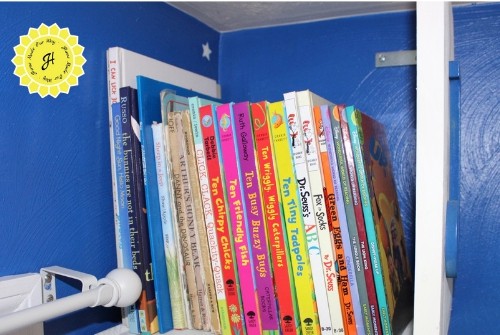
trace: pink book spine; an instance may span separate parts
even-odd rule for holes
[[[262,334],[259,309],[257,305],[256,288],[253,276],[251,253],[244,217],[244,208],[242,190],[239,179],[236,152],[234,145],[231,112],[231,104],[224,104],[217,107],[217,118],[219,130],[219,137],[221,148],[224,176],[227,189],[226,190],[230,212],[230,216],[233,234],[234,248],[238,270],[246,329],[248,335]]]
[[[272,273],[270,267],[269,247],[267,241],[266,230],[259,183],[258,173],[255,156],[255,151],[249,101],[234,104],[233,109],[233,117],[235,138],[242,186],[244,192],[245,212],[246,214],[250,241],[252,248],[253,266],[255,270],[255,277],[257,288],[257,298],[260,310],[263,330],[278,330],[278,320]]]

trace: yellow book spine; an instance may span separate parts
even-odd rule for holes
[[[277,155],[276,160],[280,192],[282,198],[288,245],[291,257],[292,267],[292,271],[294,278],[299,312],[300,328],[303,335],[313,335],[320,334],[317,308],[315,299],[311,268],[309,261],[309,257],[302,218],[296,178],[293,163],[292,153],[290,147],[288,130],[286,121],[283,102],[269,103],[268,118],[271,129],[274,151]]]

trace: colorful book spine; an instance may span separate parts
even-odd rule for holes
[[[326,205],[328,216],[329,228],[335,251],[338,273],[338,289],[342,304],[343,317],[345,334],[353,335],[357,333],[356,326],[356,321],[347,267],[348,267],[344,245],[342,238],[337,202],[337,193],[335,191],[331,168],[333,162],[330,162],[327,142],[332,142],[332,137],[330,121],[329,117],[324,119],[322,115],[322,108],[325,107],[328,114],[328,104],[321,106],[314,106],[313,111],[316,132],[322,170],[324,193],[327,200]],[[349,245],[345,248],[349,249]]]
[[[374,334],[373,329],[369,302],[364,269],[363,260],[361,255],[360,244],[356,219],[354,212],[350,182],[345,156],[340,125],[340,110],[345,107],[337,105],[333,108],[331,115],[331,120],[333,136],[340,180],[349,234],[354,266],[354,271],[358,286],[358,290],[364,328],[366,335]]]
[[[261,191],[265,213],[265,222],[267,229],[270,251],[272,258],[272,264],[275,293],[277,299],[280,321],[280,329],[283,334],[288,335],[298,334],[299,329],[297,329],[299,324],[297,319],[298,311],[296,307],[296,296],[290,259],[290,255],[287,243],[286,232],[282,210],[282,203],[278,187],[277,173],[275,166],[275,155],[271,140],[271,133],[267,116],[267,102],[264,101],[251,104],[251,110],[257,158],[260,179]]]
[[[125,208],[126,213],[126,191],[123,193],[119,190],[120,184],[124,189],[125,185],[123,167],[123,145],[121,142],[121,115],[118,119],[115,115],[117,113],[121,114],[120,109],[120,98],[119,89],[121,81],[121,74],[119,68],[119,56],[116,48],[111,48],[107,50],[107,71],[108,93],[109,120],[110,136],[110,151],[112,170],[113,201],[117,262],[117,267],[126,267],[132,269],[132,258],[130,244],[128,221],[128,213],[126,217],[119,213],[121,208]],[[135,305],[121,308],[122,316],[122,323],[128,327],[131,334],[139,334],[139,325]],[[116,152],[115,149],[118,144],[121,153],[118,162],[115,156]],[[121,180],[119,180],[120,176],[116,174],[118,167],[121,171]],[[118,110],[115,114],[113,110],[113,105],[117,106]],[[120,144],[116,140],[119,135]]]
[[[346,307],[346,321],[349,334],[364,334],[365,330],[362,320],[361,306],[359,298],[358,285],[354,269],[354,263],[350,243],[349,231],[344,204],[344,199],[340,182],[340,178],[335,151],[335,145],[333,141],[333,133],[331,121],[331,111],[329,105],[322,105],[320,110],[323,127],[325,147],[327,155],[322,154],[322,162],[324,171],[330,170],[330,173],[324,175],[330,177],[330,182],[327,181],[325,176],[325,185],[329,185],[333,187],[333,192],[328,190],[331,209],[332,227],[335,244],[338,250],[337,257],[339,265],[339,289],[341,294],[344,298],[344,304]],[[347,304],[351,301],[351,309]],[[354,329],[352,329],[351,323],[354,323]],[[342,248],[339,246],[342,242]],[[343,250],[343,258],[341,253]],[[317,110],[315,107],[315,114]],[[349,300],[349,293],[351,297]]]
[[[369,253],[371,260],[372,269],[375,286],[380,318],[381,331],[384,335],[388,335],[392,334],[391,324],[386,296],[384,281],[380,265],[380,257],[374,220],[372,212],[370,192],[368,188],[367,175],[365,171],[362,147],[360,141],[363,134],[358,131],[358,122],[362,122],[360,118],[356,119],[356,112],[361,113],[355,110],[353,106],[349,106],[345,108],[342,118],[347,121],[350,134],[351,144],[358,181],[359,189],[359,196],[361,199],[361,203],[364,219],[366,231]]]
[[[297,97],[297,105],[300,115],[305,152],[314,213],[323,271],[323,277],[326,287],[326,296],[329,308],[331,325],[331,331],[334,333],[345,333],[340,298],[338,288],[338,267],[336,255],[333,246],[330,232],[324,191],[323,186],[323,180],[321,163],[317,141],[316,131],[316,127],[312,113],[314,101],[318,100],[316,95],[309,91],[301,91],[296,93]]]
[[[372,267],[372,262],[370,258],[370,255],[368,239],[365,222],[360,198],[358,177],[356,169],[346,115],[346,109],[342,108],[340,116],[340,124],[344,146],[345,155],[352,194],[352,201],[358,229],[358,233],[361,253],[364,268],[370,311],[372,322],[374,335],[378,335],[381,331],[380,315],[378,307],[375,282]]]
[[[140,143],[140,129],[137,121],[138,117],[137,102],[137,91],[129,87],[120,88],[120,106],[122,114],[127,116],[122,121],[124,162],[125,170],[129,172],[126,176],[127,198],[129,214],[130,239],[132,254],[133,269],[137,272],[140,277],[143,284],[143,290],[137,303],[137,308],[141,332],[152,333],[159,331],[158,325],[151,260],[149,239],[149,235],[147,225],[142,166],[142,159]]]
[[[239,288],[236,268],[233,257],[232,234],[227,215],[227,208],[224,190],[224,181],[221,174],[220,149],[220,145],[217,140],[218,136],[214,121],[215,112],[212,105],[207,105],[199,109],[207,167],[212,202],[219,246],[219,252],[221,256],[222,266],[231,330],[233,335],[237,335],[242,334],[244,327],[242,321],[242,311],[239,299]]]
[[[200,106],[209,104],[214,102],[205,101],[197,97],[190,97],[189,102],[192,132],[194,143],[197,168],[200,185],[200,191],[203,210],[208,248],[208,254],[203,254],[208,260],[207,265],[211,265],[212,276],[206,275],[207,291],[207,296],[210,304],[211,320],[211,330],[216,334],[231,334],[229,323],[228,312],[220,257],[210,192],[210,188],[207,170],[207,165],[205,157],[205,151],[201,129],[199,110]],[[207,274],[210,270],[206,270]]]
[[[279,188],[283,205],[283,214],[286,225],[287,239],[290,250],[291,260],[300,320],[300,328],[303,335],[316,335],[320,333],[317,307],[314,292],[314,287],[309,259],[306,237],[300,208],[301,204],[299,196],[291,149],[292,137],[288,130],[283,102],[269,103],[268,120],[271,130],[274,152],[280,154],[276,157],[276,166],[278,174]]]
[[[202,329],[209,332],[211,328],[209,305],[208,299],[209,291],[206,276],[212,276],[212,272],[209,265],[209,257],[206,231],[204,222],[199,180],[198,175],[194,145],[194,140],[192,134],[192,129],[189,110],[185,110],[181,112],[182,116],[182,128],[184,136],[187,162],[186,167],[188,171],[189,181],[189,194],[192,199],[193,209],[194,238],[197,248],[198,259],[195,263],[195,273],[198,290],[198,298],[200,309],[200,313],[202,325]],[[214,288],[212,283],[210,289]],[[193,235],[190,239],[193,240]],[[213,279],[210,281],[213,283]]]
[[[233,129],[234,120],[231,115],[232,103],[220,105],[216,108],[219,133],[219,138],[221,149],[221,156],[224,168],[224,176],[227,189],[227,195],[233,235],[234,249],[237,265],[245,324],[246,331],[248,335],[255,334],[262,334],[261,318],[259,309],[257,305],[256,285],[253,270],[252,247],[249,241],[249,227],[246,223],[244,212],[244,203],[242,189],[238,174],[239,166],[234,144],[234,139],[235,135]]]
[[[171,207],[172,200],[173,188],[171,181],[171,167],[167,162],[165,152],[163,126],[160,122],[152,125],[154,144],[157,175],[158,193],[162,226],[162,233],[163,237],[169,289],[172,311],[173,328],[178,329],[183,329],[187,327],[184,302],[182,295],[179,264],[178,263],[177,243],[178,239],[174,230],[174,225],[176,221],[174,213]]]
[[[330,309],[327,297],[327,293],[326,284],[324,278],[323,261],[321,256],[318,232],[314,211],[312,195],[306,153],[304,145],[303,125],[300,116],[300,112],[297,106],[297,101],[296,92],[288,92],[284,96],[285,107],[288,127],[292,138],[292,144],[293,162],[295,169],[299,190],[303,221],[306,237],[314,285],[314,289],[318,311],[320,328],[322,334],[333,334],[332,323],[330,315]]]
[[[234,103],[232,112],[234,122],[233,127],[235,134],[235,144],[240,171],[240,182],[242,186],[244,194],[244,214],[247,220],[250,241],[255,272],[255,279],[257,287],[257,299],[261,314],[262,330],[276,331],[279,329],[276,302],[274,298],[274,290],[273,279],[270,264],[270,258],[263,212],[258,173],[256,162],[254,141],[249,102]]]

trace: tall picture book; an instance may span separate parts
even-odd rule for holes
[[[389,147],[386,134],[382,124],[350,105],[346,111],[355,161],[359,179],[361,197],[370,247],[370,254],[373,260],[375,280],[378,280],[377,293],[384,334],[400,333],[411,319],[413,312],[413,288],[411,272],[407,254],[403,225],[401,219]]]
[[[120,88],[120,106],[122,113],[122,133],[126,188],[127,186],[127,200],[129,216],[130,242],[132,253],[132,262],[133,268],[141,279],[143,289],[136,305],[141,332],[153,333],[158,331],[158,324],[151,259],[148,226],[144,191],[142,159],[138,118],[137,91],[130,87]]]
[[[203,263],[210,268],[206,272],[207,294],[210,306],[212,331],[216,333],[230,334],[230,330],[228,312],[220,257],[215,222],[212,205],[205,152],[199,110],[201,106],[213,104],[217,106],[217,102],[195,96],[188,99],[190,111],[192,132],[195,147],[197,168],[200,186],[200,193],[204,217],[206,237],[207,241],[208,252],[201,257],[206,257],[208,263]],[[209,275],[210,269],[212,276]]]
[[[289,335],[296,334],[300,330],[298,326],[295,289],[292,271],[284,218],[282,211],[282,202],[279,190],[278,176],[276,169],[276,153],[273,147],[271,129],[267,119],[268,107],[268,102],[251,103],[251,109],[256,151],[260,180],[260,184],[265,214],[265,222],[267,229],[270,252],[272,259],[272,267],[274,282],[274,290],[279,309],[280,330],[284,334]]]
[[[314,335],[320,333],[316,300],[307,244],[301,209],[301,204],[292,155],[291,147],[293,139],[289,131],[283,102],[269,103],[268,118],[271,130],[274,152],[279,153],[276,159],[280,193],[283,204],[283,212],[287,236],[287,240],[291,258],[292,270],[295,286],[299,316],[299,326],[303,335]]]
[[[362,323],[364,327],[365,334],[369,335],[373,334],[373,329],[369,302],[368,297],[363,260],[361,255],[360,242],[358,234],[358,229],[355,216],[352,197],[352,191],[350,185],[350,177],[348,173],[340,124],[340,113],[345,106],[335,105],[331,112],[331,120],[333,138],[339,176],[344,205],[349,236],[349,243],[345,245],[350,245],[352,253],[354,268],[354,276],[356,280],[361,308],[362,316],[361,322],[357,320],[357,324]]]
[[[256,285],[254,275],[254,263],[252,257],[252,246],[250,243],[249,235],[251,231],[244,214],[245,209],[243,189],[239,177],[239,164],[235,148],[234,119],[232,116],[233,103],[228,103],[217,106],[216,110],[217,114],[217,126],[219,130],[219,138],[221,149],[221,157],[223,162],[225,183],[227,188],[227,198],[229,206],[230,219],[232,228],[234,245],[234,251],[236,258],[241,294],[242,304],[246,331],[248,335],[253,334],[262,334],[261,315],[257,303],[257,299]]]
[[[340,242],[343,246],[344,261],[338,253],[337,259],[339,264],[339,286],[344,297],[344,304],[349,301],[348,296],[350,290],[353,314],[349,314],[349,310],[346,305],[346,316],[347,330],[351,329],[350,324],[354,323],[356,330],[348,333],[365,334],[357,281],[355,271],[355,267],[349,232],[349,228],[347,220],[338,162],[335,150],[334,135],[331,118],[332,116],[332,108],[328,105],[321,105],[321,115],[325,142],[327,153],[326,159],[329,166],[324,168],[325,176],[329,176],[325,171],[329,168],[330,170],[331,183],[333,184],[334,196],[330,198],[331,206],[336,208],[336,212],[332,214],[332,220],[334,240],[339,252],[341,251]],[[325,183],[328,188],[328,183],[325,178]],[[339,138],[338,131],[336,137]],[[349,290],[344,287],[349,286]],[[338,236],[340,232],[340,241]]]
[[[215,125],[216,116],[215,111],[215,106],[211,105],[201,106],[199,110],[205,153],[209,183],[218,241],[219,253],[221,256],[221,264],[223,275],[231,332],[233,335],[242,334],[244,327],[242,316],[242,309],[239,295],[240,291],[237,273],[237,269],[234,258],[232,231],[231,226],[229,222],[224,179],[222,175],[220,155],[221,150],[219,140],[218,129]]]
[[[251,246],[257,291],[257,300],[261,315],[262,327],[263,331],[278,331],[278,320],[276,302],[274,298],[274,287],[272,274],[270,266],[270,259],[260,190],[254,143],[254,139],[251,119],[249,102],[240,102],[233,105],[232,113],[234,122],[233,127],[235,135],[235,144],[240,171],[239,172],[240,182],[243,188],[244,214],[247,221]]]

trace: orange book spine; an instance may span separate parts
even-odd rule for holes
[[[221,256],[221,263],[223,275],[231,330],[232,334],[236,335],[243,334],[242,311],[239,295],[239,288],[236,268],[233,256],[234,255],[231,228],[229,224],[226,200],[224,189],[224,183],[221,172],[220,159],[220,147],[218,141],[217,131],[214,123],[216,119],[212,105],[206,105],[199,109],[207,167],[210,189],[211,194],[218,241],[219,243],[219,252]]]

